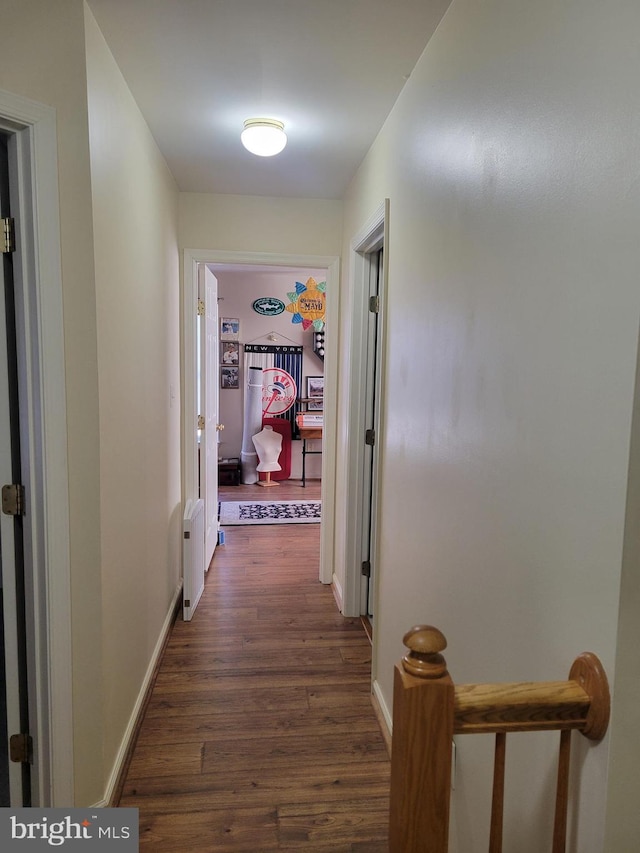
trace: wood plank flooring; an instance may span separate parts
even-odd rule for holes
[[[168,853],[266,853],[277,850],[342,853],[383,853],[387,852],[389,760],[370,699],[370,644],[359,619],[344,619],[338,611],[330,587],[318,583],[320,524],[289,524],[285,525],[225,527],[226,542],[216,550],[199,607],[190,624],[178,618],[168,642],[135,746],[119,805],[140,808],[140,849]],[[319,499],[320,484],[287,481],[269,490],[256,486],[221,487],[220,500]]]

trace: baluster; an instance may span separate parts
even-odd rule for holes
[[[557,782],[553,842],[553,853],[565,853],[567,828],[568,795],[569,789],[569,775],[571,730],[561,730]]]
[[[446,639],[437,629],[429,626],[416,626],[405,635],[404,642],[409,651],[395,668],[389,851],[395,853],[447,853],[451,766],[451,747],[453,735],[493,732],[496,738],[489,853],[501,853],[503,841],[506,732],[561,730],[552,853],[566,853],[571,729],[596,742],[604,737],[609,723],[610,697],[606,674],[599,659],[592,653],[583,653],[573,662],[568,681],[473,684],[455,686],[447,672],[446,663],[440,652],[446,648]]]
[[[502,853],[504,797],[505,758],[506,748],[506,733],[500,732],[496,734],[495,745],[493,789],[490,834],[489,853]]]

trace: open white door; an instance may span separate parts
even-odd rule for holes
[[[200,497],[205,503],[205,570],[208,570],[218,539],[218,440],[220,427],[219,422],[219,355],[218,332],[218,281],[205,264],[200,264],[199,269],[199,292],[200,306],[204,305],[204,314],[201,314],[200,355],[200,425],[205,425],[200,431]]]
[[[183,523],[183,619],[188,622],[192,617],[203,591],[205,574],[212,560],[218,537],[218,432],[220,428],[218,421],[219,396],[218,387],[219,360],[218,339],[217,280],[204,264],[197,264],[197,306],[192,306],[196,313],[195,338],[196,391],[194,400],[196,413],[192,423],[198,436],[194,446],[198,456],[197,467],[197,497],[187,499]]]

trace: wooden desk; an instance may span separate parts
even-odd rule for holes
[[[300,420],[298,420],[298,426],[300,437],[302,441],[302,486],[306,487],[306,455],[317,455],[322,454],[322,449],[318,450],[307,450],[307,441],[312,440],[322,440],[323,430],[322,426],[305,427],[300,425]]]

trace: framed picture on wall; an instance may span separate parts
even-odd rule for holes
[[[220,383],[222,389],[239,389],[240,386],[239,381],[239,366],[221,366],[220,371]]]
[[[221,366],[235,365],[239,365],[240,345],[238,341],[221,341]]]
[[[324,382],[324,376],[306,376],[306,383],[307,411],[323,411]]]
[[[239,340],[239,330],[240,322],[238,318],[230,318],[222,317],[220,320],[220,336],[221,340]]]

